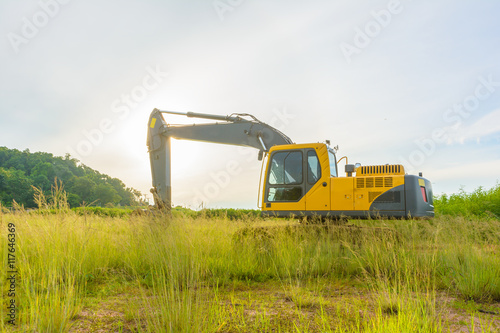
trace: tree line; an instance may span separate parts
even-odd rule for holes
[[[41,189],[45,194],[50,195],[55,179],[62,181],[67,195],[68,202],[71,207],[77,207],[84,204],[94,206],[134,206],[142,204],[141,199],[141,193],[133,188],[129,188],[120,180],[101,173],[81,163],[68,154],[64,157],[54,156],[50,153],[40,152],[31,153],[28,149],[21,151],[0,146],[0,203],[7,207],[12,206],[13,200],[27,208],[36,206],[34,199],[34,187]]]

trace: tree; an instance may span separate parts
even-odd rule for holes
[[[81,200],[87,202],[85,203],[90,203],[95,200],[94,191],[95,193],[96,184],[90,179],[86,177],[79,177],[74,180],[72,186],[68,190],[73,193],[78,195],[81,199]]]
[[[12,204],[12,200],[14,200],[20,204],[23,204],[27,207],[35,207],[33,196],[32,183],[30,178],[26,177],[24,171],[12,169],[7,170],[0,168],[3,178],[3,186],[4,190],[1,199],[3,205],[9,206]]]
[[[49,191],[51,188],[52,183],[50,182],[48,177],[46,175],[40,174],[36,176],[31,178],[34,186],[41,189],[43,191]]]
[[[79,195],[73,193],[69,193],[67,196],[67,200],[69,205],[70,205],[70,208],[79,207],[83,202]]]
[[[32,153],[28,150],[21,151],[0,146],[0,199],[4,205],[11,205],[13,199],[27,207],[35,206],[31,185],[41,189],[46,195],[50,194],[51,187],[55,178],[63,182],[68,198],[68,202],[72,207],[81,205],[84,200],[87,204],[108,205],[136,205],[140,203],[139,196],[135,195],[136,190],[129,188],[120,180],[101,173],[79,162],[68,154],[64,157],[56,157],[49,153],[41,152]]]
[[[95,192],[95,196],[102,206],[104,206],[110,203],[114,205],[115,204],[119,203],[122,198],[119,196],[117,192],[111,185],[107,184],[100,184],[96,186]]]

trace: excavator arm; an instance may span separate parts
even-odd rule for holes
[[[261,159],[264,152],[268,152],[271,147],[277,145],[292,144],[291,139],[275,128],[260,121],[252,115],[246,114],[233,114],[229,116],[224,116],[189,112],[185,113],[172,111],[162,111],[154,108],[150,116],[148,124],[148,136],[147,143],[151,166],[152,180],[152,191],[156,207],[162,209],[171,209],[171,173],[170,138],[251,147],[259,149],[259,159]],[[220,121],[215,123],[182,125],[171,125],[166,122],[162,114],[169,114]]]

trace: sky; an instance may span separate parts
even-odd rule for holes
[[[146,144],[147,120],[152,109],[219,114],[249,113],[279,129],[297,143],[331,141],[333,146],[339,146],[338,157],[348,156],[348,162],[366,165],[401,163],[411,175],[421,173],[433,183],[434,194],[453,193],[461,189],[471,193],[480,186],[489,189],[500,181],[500,1],[424,1],[396,0],[385,1],[209,0],[145,0],[141,1],[53,0],[28,1],[2,0],[0,6],[0,146],[22,150],[50,152],[57,156],[70,155],[89,167],[122,180],[127,185],[149,195],[151,176]],[[172,140],[172,204],[194,208],[207,207],[257,208],[261,164],[254,149],[178,140]],[[189,124],[194,120],[174,115],[165,117],[169,124]]]

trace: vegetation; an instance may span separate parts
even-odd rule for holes
[[[76,159],[71,158],[68,153],[64,158],[56,157],[49,153],[37,152],[31,154],[29,150],[21,151],[0,146],[0,202],[5,206],[11,206],[14,200],[25,207],[37,207],[33,198],[35,191],[34,187],[40,189],[44,194],[49,194],[55,178],[63,182],[67,195],[68,204],[72,207],[78,207],[84,204],[94,206],[133,206],[141,204],[140,199],[141,195],[139,191],[126,187],[122,181],[99,172],[79,163]]]
[[[172,212],[174,216],[179,216],[195,218],[199,217],[210,218],[226,218],[232,220],[244,219],[248,218],[252,219],[260,216],[260,210],[244,209],[212,209],[206,208],[196,211],[186,208],[179,206],[172,208]]]
[[[446,214],[454,216],[460,215],[465,216],[492,216],[500,219],[500,184],[497,184],[496,186],[488,190],[481,187],[471,193],[466,193],[462,188],[458,194],[453,194],[449,196],[445,195],[440,196],[434,200],[436,213],[441,214]]]
[[[69,210],[59,187],[51,196],[63,202],[48,201],[45,209],[28,213],[20,207],[13,213],[0,208],[0,255],[6,268],[8,225],[15,225],[17,326],[12,327],[6,321],[8,296],[0,308],[0,331],[5,332],[91,332],[99,331],[130,332],[474,332],[499,332],[500,325],[500,221],[492,215],[476,216],[471,212],[454,216],[442,214],[431,220],[352,220],[342,225],[300,225],[294,220],[261,219],[250,212],[195,212],[178,207],[171,215],[132,213],[115,217],[108,214],[90,213],[90,209]],[[4,297],[10,285],[2,268],[1,286]],[[441,209],[449,209],[440,201]]]

